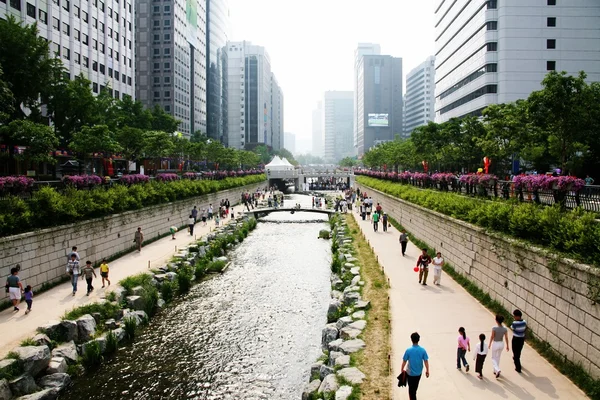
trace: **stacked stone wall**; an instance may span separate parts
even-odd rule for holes
[[[170,226],[174,225],[179,227],[187,224],[191,209],[196,205],[200,211],[212,204],[215,210],[223,199],[229,199],[232,204],[239,203],[242,192],[254,192],[257,188],[264,187],[267,183],[258,183],[179,201],[77,223],[20,234],[0,239],[0,281],[4,283],[12,267],[19,263],[21,267],[20,278],[27,284],[39,289],[43,284],[56,282],[65,276],[67,256],[72,246],[77,246],[81,259],[96,262],[123,252],[134,247],[133,238],[137,227],[141,227],[146,241],[155,238],[168,232]],[[2,291],[1,301],[7,300],[8,296]],[[241,206],[237,206],[236,211],[241,212]]]
[[[600,378],[600,306],[590,299],[597,299],[600,275],[597,269],[589,266],[558,258],[538,248],[495,234],[491,234],[483,229],[396,198],[362,185],[358,185],[362,192],[367,192],[375,203],[380,203],[385,211],[416,237],[442,253],[443,257],[459,272],[465,275],[493,298],[501,303],[508,310],[521,309],[530,327],[540,339],[547,341],[551,346],[569,359],[582,365],[594,378]]]

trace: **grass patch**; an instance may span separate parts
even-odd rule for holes
[[[81,306],[73,309],[65,313],[61,318],[61,320],[75,320],[84,315],[98,313],[101,315],[101,320],[104,321],[108,319],[115,318],[117,317],[121,307],[117,304],[109,302],[105,302],[103,303],[92,303]]]
[[[569,360],[563,355],[556,351],[549,343],[538,338],[532,330],[528,326],[527,335],[527,343],[583,391],[592,399],[600,399],[600,379],[595,379],[585,371],[582,365]],[[487,293],[481,289],[473,282],[455,269],[447,262],[442,269],[485,307],[495,314],[501,315],[505,317],[505,325],[510,326],[513,321],[513,317],[510,311],[503,307],[501,303],[495,300]],[[410,239],[414,244],[420,248],[427,248],[430,254],[435,254],[435,250],[409,232],[407,232]],[[390,223],[400,231],[404,229],[395,219],[389,218]]]
[[[96,367],[101,363],[103,358],[101,352],[100,344],[95,340],[87,343],[85,347],[85,351],[83,352],[81,360],[83,365],[87,368],[91,368]]]
[[[361,276],[365,283],[362,289],[363,297],[371,302],[371,307],[368,313],[368,323],[362,334],[363,339],[366,344],[365,349],[351,358],[368,377],[360,387],[360,398],[367,400],[391,399],[392,395],[391,390],[388,357],[391,352],[391,328],[389,323],[390,315],[388,296],[388,286],[386,277],[368,243],[358,234],[359,226],[351,215],[346,215],[346,220],[354,241],[358,262],[361,266]],[[353,389],[353,399],[358,399],[357,389]]]
[[[20,342],[20,346],[24,347],[27,346],[35,346],[37,345],[35,341],[31,337],[25,339]]]

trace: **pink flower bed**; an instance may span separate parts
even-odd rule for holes
[[[96,175],[71,175],[69,176],[65,176],[61,179],[66,185],[71,186],[78,188],[82,188],[90,186],[96,186],[102,184],[103,181],[102,178]]]
[[[553,190],[555,189],[563,191],[567,191],[571,190],[576,192],[582,189],[585,185],[585,180],[572,176],[561,176],[539,175],[521,175],[513,177],[513,182],[516,189],[525,189],[530,191],[539,190]]]
[[[34,179],[24,176],[5,176],[0,178],[0,190],[4,190],[10,188],[14,188],[20,191],[26,191],[32,188],[34,183]]]
[[[146,175],[138,174],[132,174],[128,175],[124,175],[120,178],[120,182],[124,183],[125,184],[131,184],[144,183],[149,181],[150,177]]]
[[[156,180],[162,182],[164,182],[175,181],[179,179],[179,177],[177,174],[171,173],[162,173],[156,175]]]

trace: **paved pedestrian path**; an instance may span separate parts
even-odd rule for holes
[[[374,232],[370,221],[364,221],[353,211],[354,216],[374,250],[390,281],[390,305],[392,317],[392,380],[394,399],[408,399],[407,389],[396,387],[396,377],[401,371],[402,358],[405,350],[411,345],[410,334],[417,330],[421,336],[421,344],[427,351],[430,358],[430,378],[426,379],[423,373],[417,397],[425,399],[479,400],[510,399],[532,400],[537,399],[587,399],[586,395],[530,347],[526,345],[522,355],[523,373],[519,374],[515,371],[511,353],[504,352],[501,361],[502,376],[497,380],[492,373],[491,350],[486,360],[483,372],[485,380],[479,381],[474,371],[473,350],[480,333],[484,333],[488,339],[495,323],[493,315],[448,276],[442,273],[441,286],[433,285],[433,269],[431,268],[427,286],[418,285],[418,274],[413,269],[421,251],[414,244],[409,243],[406,257],[402,257],[398,240],[400,232],[390,227],[387,232],[382,232],[381,223],[378,234]],[[459,326],[464,326],[471,341],[471,351],[466,357],[471,367],[471,372],[457,371],[456,358],[458,330]],[[526,320],[528,310],[522,310]],[[513,335],[509,331],[509,342]]]
[[[70,282],[63,283],[50,290],[40,294],[35,294],[31,313],[25,315],[26,303],[22,301],[19,312],[15,312],[10,308],[0,312],[0,360],[23,340],[36,334],[36,329],[51,320],[59,320],[64,313],[76,307],[95,302],[105,297],[106,293],[123,279],[136,274],[149,271],[149,266],[155,268],[165,264],[176,253],[176,249],[186,246],[215,229],[215,221],[208,221],[207,226],[202,226],[201,222],[197,223],[192,237],[185,229],[177,232],[175,241],[169,236],[143,247],[141,252],[135,251],[109,263],[110,271],[109,275],[112,285],[102,288],[102,283],[98,269],[95,269],[97,276],[94,280],[94,291],[86,297],[86,281],[81,279],[78,283],[78,291],[76,296],[72,296],[72,287]],[[226,218],[224,222],[229,223],[232,219]],[[88,259],[81,259],[83,264]],[[24,279],[23,286],[28,285]],[[90,260],[95,262],[100,260]]]

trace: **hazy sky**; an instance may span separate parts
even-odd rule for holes
[[[284,94],[285,130],[296,134],[298,150],[307,151],[310,147],[312,111],[326,90],[353,90],[353,76],[354,50],[359,42],[380,43],[382,53],[403,58],[403,76],[434,53],[434,0],[229,0],[232,29],[232,40],[246,40],[266,48],[270,56],[273,71],[276,75]]]

